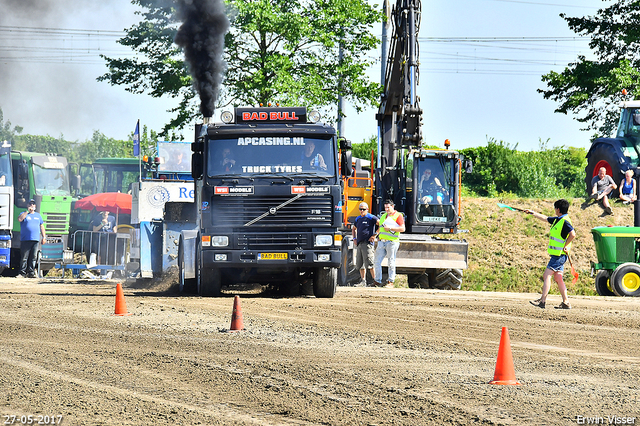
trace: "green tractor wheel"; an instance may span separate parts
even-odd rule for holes
[[[630,263],[625,263],[619,266],[613,273],[610,280],[612,290],[619,296],[629,297],[636,296],[640,296],[640,265],[629,262]]]
[[[599,270],[595,278],[595,287],[598,295],[603,296],[613,296],[617,295],[611,289],[610,271],[606,270]]]

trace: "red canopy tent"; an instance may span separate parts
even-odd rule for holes
[[[108,192],[110,193],[102,193],[94,194],[79,200],[75,203],[75,208],[86,210],[92,210],[95,208],[99,211],[107,211],[116,214],[120,213],[127,214],[131,214],[132,198],[131,194]]]
[[[100,193],[91,195],[75,202],[75,208],[86,210],[93,210],[94,208],[98,211],[107,211],[116,215],[116,225],[118,222],[118,217],[119,213],[127,214],[131,214],[132,201],[132,197],[130,194],[109,192],[110,193]]]

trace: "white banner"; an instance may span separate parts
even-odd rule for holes
[[[146,182],[144,181],[133,185],[132,198],[132,213],[131,220],[132,224],[137,224],[144,221],[159,220],[163,218],[165,202],[194,202],[194,182]]]

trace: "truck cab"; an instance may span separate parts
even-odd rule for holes
[[[33,198],[36,202],[36,210],[44,219],[47,241],[41,248],[42,259],[38,261],[38,268],[47,271],[54,266],[55,262],[62,259],[68,244],[70,214],[72,199],[70,188],[69,170],[66,158],[61,156],[19,151],[12,151],[11,156],[12,161],[15,204],[11,250],[12,268],[17,271],[19,267],[20,257],[20,223],[17,219],[18,215],[26,210],[29,200]]]
[[[414,209],[414,214],[407,214],[408,221],[407,225],[411,232],[431,234],[451,234],[456,233],[456,229],[460,220],[460,189],[459,185],[460,167],[459,154],[454,151],[420,149],[412,151],[413,164],[411,202],[407,209]]]

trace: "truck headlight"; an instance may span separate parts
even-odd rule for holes
[[[11,240],[0,240],[0,248],[11,248]]]
[[[315,246],[318,247],[327,247],[332,245],[333,243],[333,235],[317,235],[315,238]]]
[[[214,247],[225,247],[229,245],[229,240],[228,236],[212,236],[211,239],[211,246]]]

